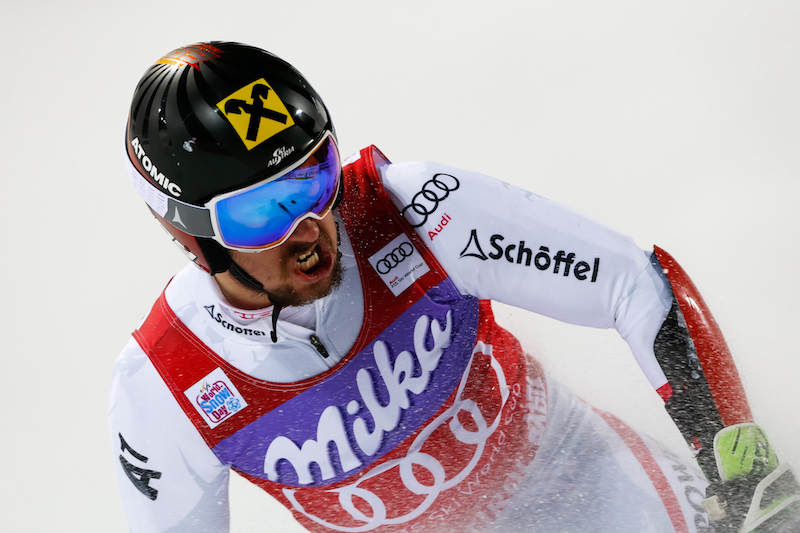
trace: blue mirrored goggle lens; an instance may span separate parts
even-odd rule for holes
[[[296,222],[310,213],[322,216],[330,209],[335,199],[337,185],[341,169],[337,151],[330,137],[303,165],[275,180],[233,196],[218,201],[216,205],[216,216],[222,240],[229,246],[245,248],[259,248],[271,246],[282,240],[293,228]]]

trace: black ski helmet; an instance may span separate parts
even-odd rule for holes
[[[197,215],[198,209],[215,196],[244,188],[282,174],[307,158],[326,135],[336,136],[329,114],[321,98],[302,75],[291,65],[269,52],[243,44],[230,42],[210,42],[190,45],[174,50],[154,63],[141,78],[132,99],[125,140],[129,171],[139,193],[146,201],[158,220],[178,244],[197,265],[212,274],[228,270],[232,266],[229,252],[209,236],[214,234]]]

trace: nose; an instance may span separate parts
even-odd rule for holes
[[[319,238],[320,230],[316,221],[311,218],[306,218],[299,223],[292,234],[287,241],[302,242],[314,242]]]

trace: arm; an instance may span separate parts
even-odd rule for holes
[[[720,331],[695,286],[673,258],[658,247],[653,253],[643,252],[629,238],[567,208],[486,176],[428,163],[386,166],[382,171],[387,191],[426,244],[430,247],[463,293],[506,303],[571,323],[597,327],[614,327],[628,343],[635,358],[688,443],[698,450],[698,462],[712,481],[726,482],[725,469],[719,465],[719,437],[737,427],[756,428],[735,366]],[[719,493],[748,504],[759,497],[758,482],[778,485],[768,469],[760,468],[751,447],[738,447],[740,453],[750,450],[745,462],[752,467],[737,473],[751,478],[745,490],[730,483]],[[790,496],[772,510],[771,521],[796,519],[800,497]],[[750,524],[765,518],[766,512],[747,515]],[[729,517],[728,523],[742,524],[743,515]]]
[[[486,176],[431,163],[416,163],[383,167],[385,188],[425,243],[431,248],[462,292],[506,303],[573,324],[616,329],[625,340],[650,383],[658,391],[687,442],[710,453],[715,433],[725,425],[749,421],[751,416],[736,370],[716,325],[704,305],[697,313],[687,299],[703,303],[687,275],[659,248],[655,253],[642,251],[630,238],[571,209]],[[681,326],[688,319],[692,335],[699,335],[693,344],[688,328]],[[658,261],[670,261],[666,268]]]
[[[615,328],[629,345],[636,361],[655,390],[663,387],[668,381],[654,354],[653,342],[670,309],[673,299],[666,277],[651,264],[651,253],[642,251],[630,238],[570,209],[548,200],[485,176],[429,163],[416,163],[405,165],[392,165],[385,170],[385,184],[399,209],[405,209],[406,219],[414,225],[421,238],[431,249],[463,293],[512,305],[572,324],[601,328]],[[451,192],[443,194],[446,180],[450,180]],[[434,175],[440,175],[441,184],[431,183]]]
[[[220,463],[174,402],[173,398],[144,353],[134,341],[130,341],[116,362],[110,391],[109,422],[114,467],[125,512],[131,532],[226,532],[229,528],[228,501],[228,468]]]

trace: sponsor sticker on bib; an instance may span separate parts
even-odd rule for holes
[[[410,286],[425,273],[429,272],[430,268],[405,234],[401,234],[369,259],[370,263],[393,294],[397,296]]]
[[[210,427],[214,428],[246,407],[247,403],[221,368],[217,368],[201,380],[184,392],[185,395]]]

